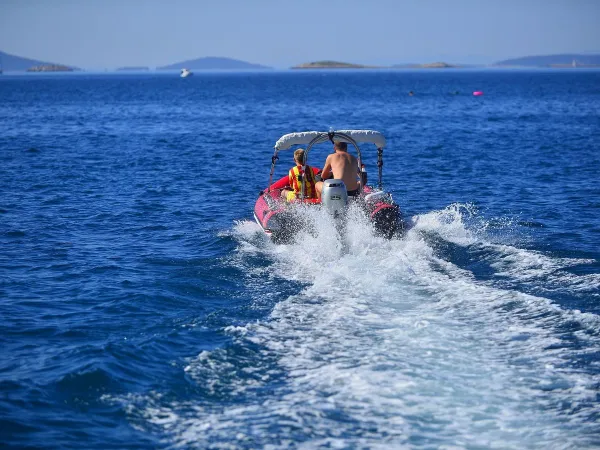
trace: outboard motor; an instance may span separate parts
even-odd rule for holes
[[[324,181],[321,197],[322,204],[331,215],[335,218],[342,216],[345,212],[348,201],[347,189],[344,182],[340,179],[329,179]]]

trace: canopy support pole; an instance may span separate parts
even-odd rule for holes
[[[275,168],[276,162],[279,158],[277,155],[278,151],[276,148],[275,151],[272,157],[272,162],[270,174],[269,179],[268,188],[266,189],[269,189],[272,183],[272,180]]]
[[[378,159],[377,163],[378,169],[378,188],[382,190],[382,176],[383,156],[383,148],[378,147]]]

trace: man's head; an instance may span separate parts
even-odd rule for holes
[[[300,148],[294,151],[294,158],[295,162],[299,164],[303,164],[304,162],[304,160],[305,150]]]
[[[347,151],[347,143],[343,142],[335,142],[334,145],[334,150],[339,151],[343,151],[343,152]]]

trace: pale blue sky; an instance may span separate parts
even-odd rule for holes
[[[0,50],[20,56],[94,69],[114,68],[127,65],[159,66],[204,56],[222,56],[282,68],[305,62],[326,59],[368,64],[388,64],[414,62],[489,63],[512,57],[559,53],[600,52],[600,0],[277,0],[0,0]]]

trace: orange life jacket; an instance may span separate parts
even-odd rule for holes
[[[316,188],[315,186],[316,182],[314,173],[311,167],[307,165],[306,168],[306,175],[304,178],[304,198],[317,198]],[[288,176],[289,180],[289,184],[297,195],[298,199],[300,196],[301,177],[304,173],[303,166],[296,166],[289,170]]]

